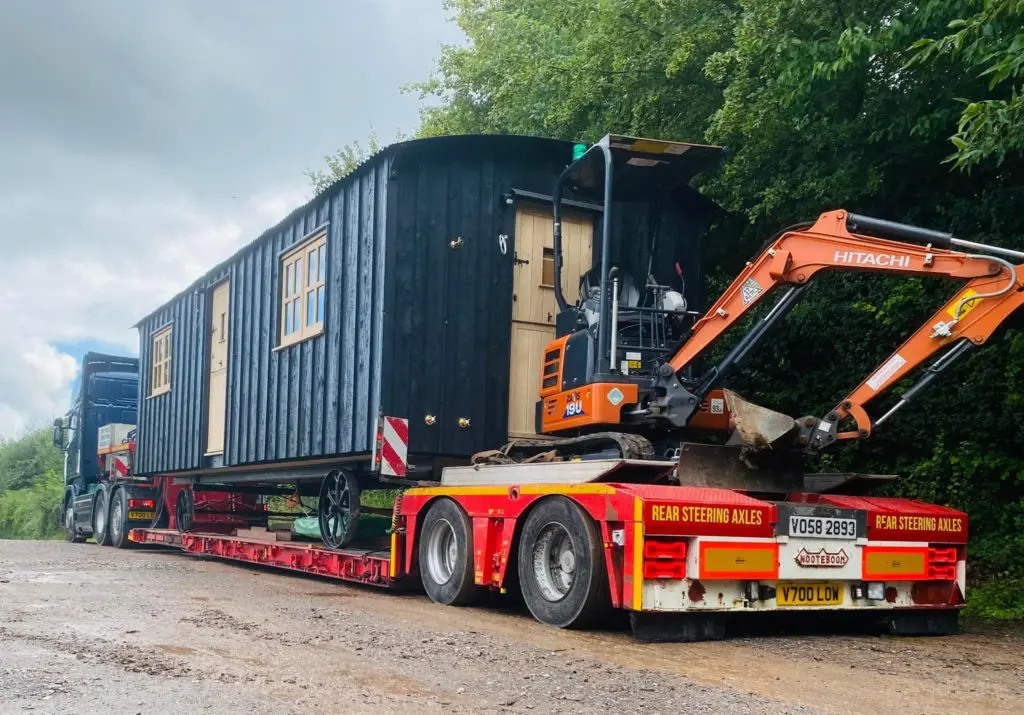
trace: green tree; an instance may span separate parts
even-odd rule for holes
[[[954,232],[968,238],[1024,249],[1018,217],[1024,191],[1018,87],[1022,62],[1021,0],[559,0],[450,0],[448,4],[468,43],[444,49],[433,77],[414,87],[429,101],[422,114],[421,134],[508,132],[590,140],[611,131],[728,145],[729,159],[722,170],[703,179],[702,190],[731,211],[708,236],[711,294],[717,293],[767,237],[783,226],[837,207]],[[972,518],[972,574],[1024,574],[1024,438],[1024,335],[1010,332],[996,338],[867,441],[837,450],[823,460],[822,468],[900,473],[899,493],[967,509]],[[955,290],[948,282],[835,274],[824,277],[732,384],[748,397],[794,414],[824,414]]]
[[[1024,75],[1024,0],[975,0],[964,4],[964,10],[975,9],[975,13],[951,21],[947,27],[953,32],[938,39],[922,38],[913,45],[919,51],[913,61],[936,64],[946,59],[952,67],[988,79],[987,92],[976,92],[964,101],[965,105],[952,140],[957,151],[951,158],[961,167],[972,167],[988,159],[994,159],[1001,163],[1009,154],[1019,154],[1024,147],[1024,98],[1020,81]]]
[[[61,536],[60,517],[61,504],[64,487],[62,474],[63,454],[52,445],[49,430],[43,429],[28,434],[17,440],[11,440],[0,444],[0,538],[36,539],[57,538]]]

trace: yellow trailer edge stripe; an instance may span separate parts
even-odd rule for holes
[[[461,496],[503,496],[508,494],[511,488],[516,487],[521,495],[571,494],[614,494],[616,490],[607,484],[590,483],[575,485],[526,485],[490,486],[415,487],[406,490],[405,494],[412,496],[429,496],[438,495]]]
[[[643,570],[642,566],[643,554],[643,501],[638,497],[634,497],[633,553],[633,592],[632,596],[633,610],[638,611],[642,610],[643,582]]]

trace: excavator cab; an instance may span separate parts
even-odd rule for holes
[[[695,175],[720,162],[722,147],[608,135],[581,154],[558,178],[553,194],[556,337],[545,349],[537,424],[538,433],[567,435],[642,422],[637,412],[652,387],[652,381],[686,335],[698,314],[688,309],[685,278],[678,259],[666,266],[654,264],[659,242],[667,244],[670,236],[659,236],[662,206],[678,210],[678,193],[696,194],[688,185]],[[562,198],[567,191],[580,198],[599,201],[602,207],[600,248],[595,265],[581,277],[577,301],[570,305],[561,288],[562,256],[561,216]],[[648,230],[643,236],[625,226],[619,210],[640,204],[648,208]],[[623,257],[640,255],[640,260],[626,261]]]

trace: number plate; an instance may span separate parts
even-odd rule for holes
[[[789,535],[795,537],[805,537],[831,539],[856,539],[856,519],[850,518],[802,516],[792,515],[790,519],[790,525]]]
[[[151,511],[129,511],[127,516],[128,520],[147,520],[151,521],[155,517],[155,512]]]
[[[804,606],[834,606],[843,604],[843,585],[836,583],[808,583],[780,583],[777,589],[777,605],[781,607]]]

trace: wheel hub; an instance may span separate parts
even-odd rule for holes
[[[553,522],[542,527],[534,546],[532,560],[535,580],[543,597],[549,601],[556,602],[566,597],[574,585],[576,576],[576,557],[573,542],[563,525]]]
[[[452,524],[444,518],[434,524],[427,538],[426,561],[425,565],[433,581],[439,584],[447,583],[451,579],[455,572],[458,555],[458,545]]]

